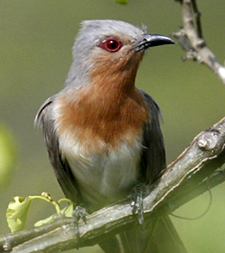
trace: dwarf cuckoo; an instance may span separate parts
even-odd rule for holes
[[[135,87],[135,79],[138,67],[146,50],[150,47],[168,44],[174,44],[173,40],[163,35],[147,33],[146,28],[141,29],[126,22],[113,20],[90,20],[81,22],[82,27],[76,39],[73,49],[73,60],[64,89],[46,100],[39,110],[36,117],[36,124],[42,127],[51,163],[58,181],[66,197],[78,204],[83,204],[89,212],[93,212],[107,205],[127,197],[133,188],[139,184],[151,185],[165,168],[165,153],[163,139],[159,124],[160,112],[159,107],[152,97],[142,90]],[[100,243],[100,245],[105,252],[140,252],[167,253],[186,252],[184,247],[168,216],[148,220],[141,226],[137,226],[114,237]]]

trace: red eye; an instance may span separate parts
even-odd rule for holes
[[[121,42],[118,38],[111,36],[110,37],[106,37],[105,39],[100,42],[99,47],[110,52],[116,52],[122,47],[122,43]]]

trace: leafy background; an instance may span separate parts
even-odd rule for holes
[[[120,5],[110,0],[81,1],[29,0],[1,0],[0,5],[0,98],[0,119],[12,132],[17,148],[17,162],[11,180],[8,185],[0,190],[0,234],[10,233],[6,224],[5,213],[8,204],[14,196],[25,196],[39,194],[44,191],[50,193],[55,200],[64,197],[57,183],[48,160],[41,132],[34,129],[33,122],[36,112],[45,99],[56,93],[62,88],[71,63],[71,48],[81,20],[90,19],[117,19],[124,20],[139,26],[143,23],[148,25],[149,32],[167,35],[178,28],[182,24],[179,4],[171,0],[130,0],[128,5]],[[139,70],[137,78],[137,86],[143,88],[156,99],[162,110],[164,121],[162,125],[166,147],[168,163],[180,154],[197,133],[210,127],[217,121],[224,116],[225,96],[225,88],[216,77],[205,67],[193,62],[182,62],[183,51],[177,46],[153,47],[146,55]],[[213,196],[213,204],[208,213],[202,219],[191,221],[172,218],[189,252],[225,252],[225,209],[224,184],[212,190]],[[224,13],[225,5],[225,0],[200,0],[199,6],[202,13],[203,31],[208,44],[220,61],[224,63],[225,53]],[[197,216],[203,212],[208,204],[210,196],[206,193],[176,211],[176,214],[189,217]],[[32,206],[30,215],[28,219],[28,229],[38,220],[46,217],[54,211],[48,205],[37,200]],[[78,252],[101,252],[97,246],[92,249],[82,249]]]

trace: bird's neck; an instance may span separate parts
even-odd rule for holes
[[[147,107],[142,96],[134,85],[136,71],[128,73],[123,73],[122,71],[109,75],[106,73],[95,76],[91,78],[92,82],[90,86],[84,86],[76,92],[76,94],[62,94],[59,98],[59,103],[60,105],[58,115],[58,122],[62,122],[58,126],[58,131],[62,133],[65,128],[70,129],[71,134],[71,138],[78,138],[80,143],[85,142],[91,142],[94,148],[100,142],[113,147],[118,147],[118,144],[122,141],[130,144],[139,139],[141,142],[143,128],[147,121],[149,116]]]

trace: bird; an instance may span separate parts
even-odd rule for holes
[[[124,21],[108,19],[104,20],[86,20],[81,22],[81,26],[73,47],[73,61],[67,77],[65,86],[61,91],[47,99],[40,108],[35,119],[35,124],[42,128],[49,157],[57,179],[66,197],[78,204],[81,204],[91,213],[128,196],[137,185],[151,186],[160,176],[166,167],[165,151],[163,137],[160,127],[160,121],[161,115],[159,106],[149,94],[135,86],[136,75],[140,63],[146,51],[151,47],[175,43],[172,39],[164,35],[148,33],[146,26],[140,28]],[[175,252],[187,252],[180,238],[168,216],[145,222],[143,226],[134,228],[121,234],[119,243],[117,236],[100,243],[100,245],[105,252]]]

